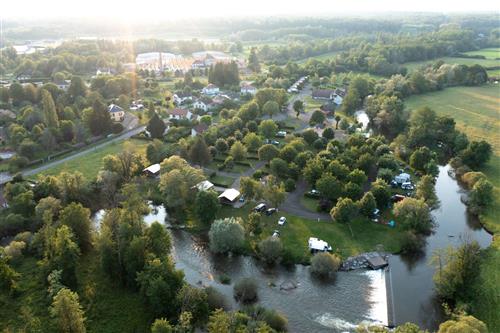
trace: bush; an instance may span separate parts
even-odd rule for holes
[[[221,284],[223,284],[227,285],[231,283],[231,279],[228,275],[224,274],[222,274],[219,276],[219,280]]]
[[[248,303],[252,302],[256,300],[258,296],[257,291],[257,285],[252,278],[243,278],[234,285],[233,293],[236,300],[244,303]]]
[[[218,253],[236,252],[241,250],[244,244],[245,237],[244,230],[241,223],[241,219],[236,219],[232,217],[223,219],[215,220],[212,225],[209,232],[210,247],[213,252]]]
[[[287,331],[287,327],[288,321],[286,317],[275,310],[271,309],[266,311],[263,318],[262,319],[272,328],[278,332],[285,332]]]
[[[327,278],[337,271],[340,266],[341,260],[336,256],[326,252],[324,253],[319,253],[313,256],[311,263],[311,273],[315,275],[323,278]]]
[[[413,254],[417,253],[421,251],[425,245],[425,239],[414,232],[412,231],[407,231],[402,235],[401,242],[401,251],[406,254]]]
[[[295,182],[294,180],[289,178],[289,179],[286,180],[285,183],[284,182],[286,192],[291,192],[295,190],[296,186]]]
[[[222,294],[216,289],[212,287],[206,287],[205,290],[207,296],[207,300],[210,311],[213,311],[217,309],[224,309],[226,310],[228,308],[227,301],[224,295]]]
[[[280,259],[283,251],[283,247],[279,238],[273,237],[271,236],[259,242],[258,247],[260,257],[268,264],[273,264],[277,263]]]
[[[112,128],[112,133],[117,134],[121,133],[124,129],[123,125],[120,123],[113,123]]]
[[[21,257],[23,251],[26,247],[26,243],[23,241],[11,241],[9,245],[4,248],[5,252],[5,254],[15,260],[16,259]]]

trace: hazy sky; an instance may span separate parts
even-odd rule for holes
[[[345,0],[246,0],[77,0],[1,0],[0,15],[5,18],[12,17],[22,17],[45,18],[65,16],[122,18],[126,19],[139,18],[173,19],[191,17],[250,16],[291,15],[301,16],[308,15],[332,15],[344,13],[381,12],[393,11],[402,12],[422,11],[441,12],[459,12],[500,11],[500,1],[490,0],[476,0],[472,1],[458,0]]]

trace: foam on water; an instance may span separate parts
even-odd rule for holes
[[[369,277],[370,283],[370,292],[368,296],[368,300],[371,305],[370,310],[368,314],[368,319],[376,323],[384,325],[388,325],[388,307],[385,274],[385,270],[371,270],[364,273],[364,274]]]
[[[326,327],[339,330],[353,330],[358,326],[354,324],[337,317],[330,313],[324,313],[314,318],[314,321]]]

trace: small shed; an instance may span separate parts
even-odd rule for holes
[[[374,270],[382,268],[388,265],[388,263],[385,259],[380,256],[376,256],[372,257],[368,257],[367,260],[369,267]]]
[[[223,193],[221,193],[218,197],[221,202],[222,203],[229,204],[233,204],[240,195],[240,192],[237,190],[232,188],[228,188],[230,189],[226,189]]]
[[[207,191],[213,188],[214,186],[214,184],[207,180],[204,180],[194,186],[198,191]]]
[[[407,173],[402,173],[398,175],[396,175],[394,180],[399,184],[405,183],[406,182],[410,182],[411,178],[411,176]]]
[[[160,172],[160,164],[154,164],[150,166],[149,166],[143,170],[143,173],[148,176],[153,177],[158,176]]]

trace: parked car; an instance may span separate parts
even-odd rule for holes
[[[267,207],[265,203],[261,203],[259,204],[253,209],[257,212],[263,212]]]
[[[410,182],[404,182],[403,184],[402,182],[401,188],[405,190],[414,190],[414,185]]]
[[[402,201],[405,197],[404,195],[396,194],[392,196],[391,199],[392,202],[397,202]]]
[[[265,212],[266,215],[269,216],[275,213],[278,210],[275,208],[268,208]]]
[[[285,131],[279,131],[276,133],[276,137],[278,137],[282,138],[286,137],[287,132]]]
[[[391,187],[393,188],[397,188],[398,187],[398,183],[394,180],[393,179],[390,183]]]
[[[282,226],[283,225],[286,223],[286,217],[282,216],[282,218],[281,216],[278,222],[278,225]]]
[[[280,235],[280,234],[279,230],[274,230],[273,235],[272,233],[272,237],[274,237],[278,238]]]
[[[318,190],[314,189],[313,189],[307,193],[309,194],[309,195],[318,197],[320,194],[320,192]]]
[[[240,196],[239,201],[240,202],[244,202],[245,200],[244,196]]]

